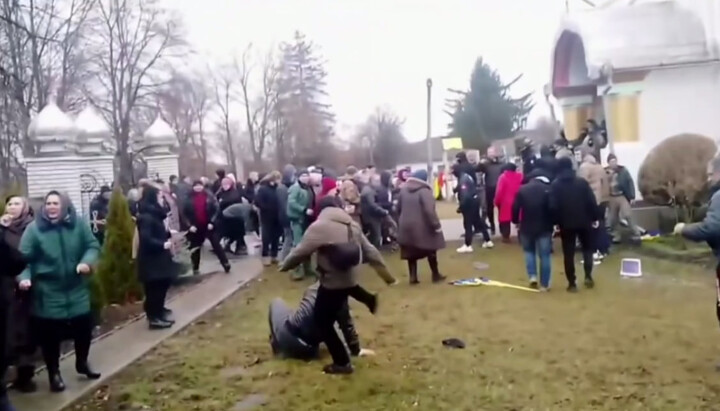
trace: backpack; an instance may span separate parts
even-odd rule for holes
[[[344,243],[332,244],[321,247],[320,250],[326,256],[329,263],[336,269],[342,271],[350,270],[351,268],[360,264],[362,260],[362,253],[360,245],[353,239],[352,233],[351,224],[347,224],[348,238],[348,242]]]

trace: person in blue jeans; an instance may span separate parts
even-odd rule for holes
[[[535,168],[527,177],[526,182],[517,193],[512,209],[512,221],[518,228],[519,239],[524,253],[527,273],[531,288],[538,288],[537,257],[540,261],[540,275],[539,286],[541,291],[549,291],[551,279],[551,261],[553,222],[550,206],[550,179],[546,170],[542,168]]]

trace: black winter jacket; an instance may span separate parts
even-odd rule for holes
[[[517,225],[519,224],[519,234],[534,238],[546,234],[551,234],[553,230],[553,220],[550,205],[550,180],[541,169],[537,169],[528,175],[528,182],[522,185],[515,198],[512,209],[512,222]]]
[[[221,212],[228,208],[229,206],[243,202],[242,201],[242,196],[240,192],[232,186],[230,190],[225,191],[221,189],[217,194],[218,204]]]
[[[170,239],[171,235],[163,222],[167,216],[167,211],[160,204],[139,202],[138,206],[137,225],[139,241],[137,255],[137,265],[138,277],[141,282],[175,278],[179,273],[179,267],[173,259],[172,253],[163,246]]]
[[[192,226],[199,228],[197,224],[196,215],[194,208],[193,196],[196,195],[194,191],[191,191],[190,195],[182,204],[182,214],[184,218],[181,220],[186,227],[182,229],[186,229]],[[218,219],[221,215],[219,206],[215,196],[206,190],[207,197],[206,204],[206,212],[208,220],[208,224],[216,224]]]
[[[576,176],[574,171],[571,169],[561,171],[551,185],[550,207],[553,215],[553,222],[558,225],[561,229],[586,229],[591,227],[592,223],[599,220],[599,209],[593,193],[587,181],[581,178]]]
[[[260,210],[260,218],[262,222],[276,223],[280,224],[280,200],[277,191],[277,185],[271,185],[269,182],[265,181],[260,184],[260,187],[255,195],[254,202],[255,206]]]

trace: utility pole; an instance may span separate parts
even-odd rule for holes
[[[433,166],[432,156],[431,125],[431,101],[432,79],[428,78],[426,82],[427,92],[427,111],[426,115],[427,119],[426,141],[427,147],[427,161],[428,183],[432,185],[433,177]]]

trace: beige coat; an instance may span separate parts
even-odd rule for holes
[[[586,155],[576,174],[588,182],[592,190],[598,204],[599,204],[609,201],[610,185],[609,179],[607,174],[602,166],[598,164],[594,156],[590,155]]]
[[[362,256],[384,281],[389,284],[393,283],[395,279],[389,272],[380,253],[368,240],[363,234],[361,229],[343,209],[335,207],[329,207],[322,210],[315,221],[306,230],[300,243],[292,249],[290,253],[280,265],[280,271],[288,271],[298,266],[314,253],[317,252],[317,264],[320,275],[320,284],[324,287],[330,289],[341,289],[350,288],[357,285],[357,275],[358,265],[347,270],[343,271],[332,266],[328,258],[321,249],[325,245],[348,243],[348,225],[351,229],[352,239],[360,245]]]

